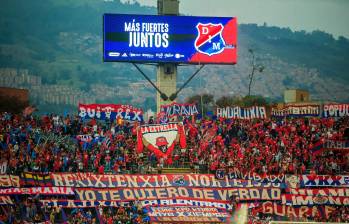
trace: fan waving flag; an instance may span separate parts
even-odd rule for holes
[[[158,159],[163,158],[165,159],[166,163],[171,164],[172,162],[172,153],[176,144],[179,142],[181,148],[186,148],[186,141],[184,129],[182,123],[167,123],[169,124],[164,124],[144,125],[139,127],[137,134],[137,150],[139,153],[143,151],[143,145],[147,147],[151,151],[155,154]]]
[[[313,155],[317,155],[322,153],[324,149],[323,148],[323,140],[320,140],[314,144],[312,148],[310,148],[310,152],[311,151]]]

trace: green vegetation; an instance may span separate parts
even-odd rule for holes
[[[237,106],[243,107],[260,106],[264,106],[268,104],[268,101],[262,96],[256,96],[252,95],[250,96],[241,97],[233,96],[223,96],[216,100],[216,104],[218,107]]]
[[[0,67],[6,67],[23,68],[28,69],[33,73],[43,77],[44,83],[51,84],[73,84],[74,86],[84,90],[88,90],[89,85],[93,83],[101,83],[109,85],[122,84],[119,79],[116,83],[115,77],[122,77],[128,73],[128,69],[127,65],[121,63],[117,64],[117,68],[113,67],[111,63],[102,63],[102,17],[103,13],[154,13],[155,9],[133,5],[122,4],[118,1],[108,2],[93,0],[37,0],[33,1],[21,0],[5,0],[1,2],[0,13]]]
[[[310,33],[303,31],[292,32],[290,29],[276,27],[258,26],[255,24],[249,24],[247,25],[240,25],[239,28],[240,33],[249,37],[251,41],[250,45],[255,47],[259,53],[271,54],[285,61],[293,64],[304,65],[310,68],[314,68],[318,69],[321,75],[344,81],[349,84],[349,76],[347,75],[349,68],[347,65],[349,60],[349,40],[343,37],[336,39],[330,34],[320,31],[314,31]]]

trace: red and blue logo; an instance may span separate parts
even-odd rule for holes
[[[192,46],[194,51],[188,61],[190,63],[204,63],[235,64],[237,61],[237,18],[230,18],[227,20],[221,21],[213,20],[206,22],[201,22],[199,21],[195,23],[196,38]]]
[[[199,52],[207,55],[210,56],[221,53],[224,50],[225,46],[225,42],[222,36],[222,32],[224,27],[221,23],[217,24],[213,24],[211,23],[205,24],[199,23],[196,27],[198,31],[198,35],[195,41],[194,46],[195,44],[195,49]]]

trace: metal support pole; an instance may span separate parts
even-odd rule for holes
[[[162,99],[166,101],[168,99],[167,95],[162,92],[151,80],[139,67],[137,64],[133,63],[132,63],[136,68],[144,77],[157,91],[160,95]]]
[[[157,70],[157,86],[166,97],[166,99],[161,96],[159,91],[156,98],[157,109],[157,113],[159,113],[162,105],[168,104],[172,103],[172,100],[169,100],[168,96],[176,91],[177,77],[177,63],[158,63]],[[158,15],[164,15],[179,16],[179,0],[157,0]]]
[[[201,68],[198,68],[188,80],[174,93],[171,95],[169,99],[172,101],[177,98],[178,93],[194,78],[205,65],[204,64],[199,67]]]

